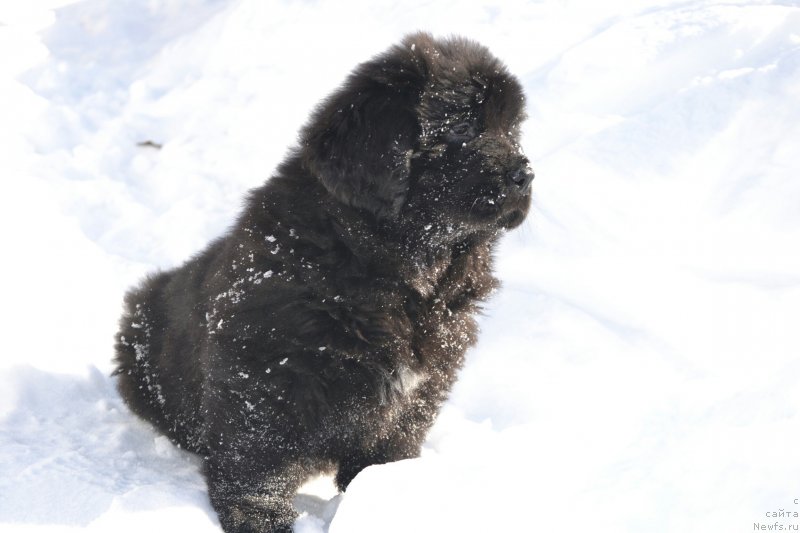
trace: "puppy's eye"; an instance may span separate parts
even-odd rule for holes
[[[468,122],[464,122],[455,125],[450,129],[446,136],[446,140],[449,142],[463,142],[472,139],[475,135],[475,131],[472,125]]]
[[[465,135],[469,133],[471,129],[470,123],[465,122],[464,123],[460,123],[454,126],[450,131],[451,134],[461,135]]]

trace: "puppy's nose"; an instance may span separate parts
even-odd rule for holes
[[[528,165],[524,165],[507,173],[507,178],[510,183],[517,186],[521,192],[525,192],[529,187],[535,176],[533,172]]]

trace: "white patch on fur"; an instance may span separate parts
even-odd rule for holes
[[[425,379],[425,375],[421,373],[416,372],[405,366],[401,366],[393,377],[391,385],[392,389],[398,393],[407,396],[413,393],[422,383]]]

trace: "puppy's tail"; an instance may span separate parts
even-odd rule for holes
[[[123,398],[135,414],[158,426],[163,426],[164,397],[157,376],[156,359],[159,349],[157,335],[154,328],[158,321],[156,301],[169,277],[165,274],[161,273],[147,278],[142,286],[129,292],[125,298],[125,311],[120,321],[120,329],[116,336],[115,351],[115,362],[117,367],[112,374],[118,378],[117,387]]]

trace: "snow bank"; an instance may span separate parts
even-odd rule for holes
[[[800,145],[800,8],[788,3],[494,1],[380,4],[186,0],[153,2],[85,0],[0,7],[0,49],[15,51],[0,63],[0,168],[4,175],[0,214],[7,253],[2,268],[4,354],[0,369],[0,528],[4,531],[219,530],[195,458],[178,450],[125,410],[109,380],[111,343],[124,290],[148,270],[177,264],[227,228],[246,190],[269,177],[311,109],[358,63],[415,29],[468,35],[488,45],[523,81],[530,99],[524,143],[536,171],[534,211],[524,227],[507,238],[497,259],[504,288],[486,307],[482,337],[419,459],[369,468],[357,477],[344,497],[335,497],[329,481],[316,481],[295,503],[304,512],[295,529],[304,533],[398,531],[737,531],[768,523],[800,528],[799,512],[800,372],[800,209],[797,150]]]

